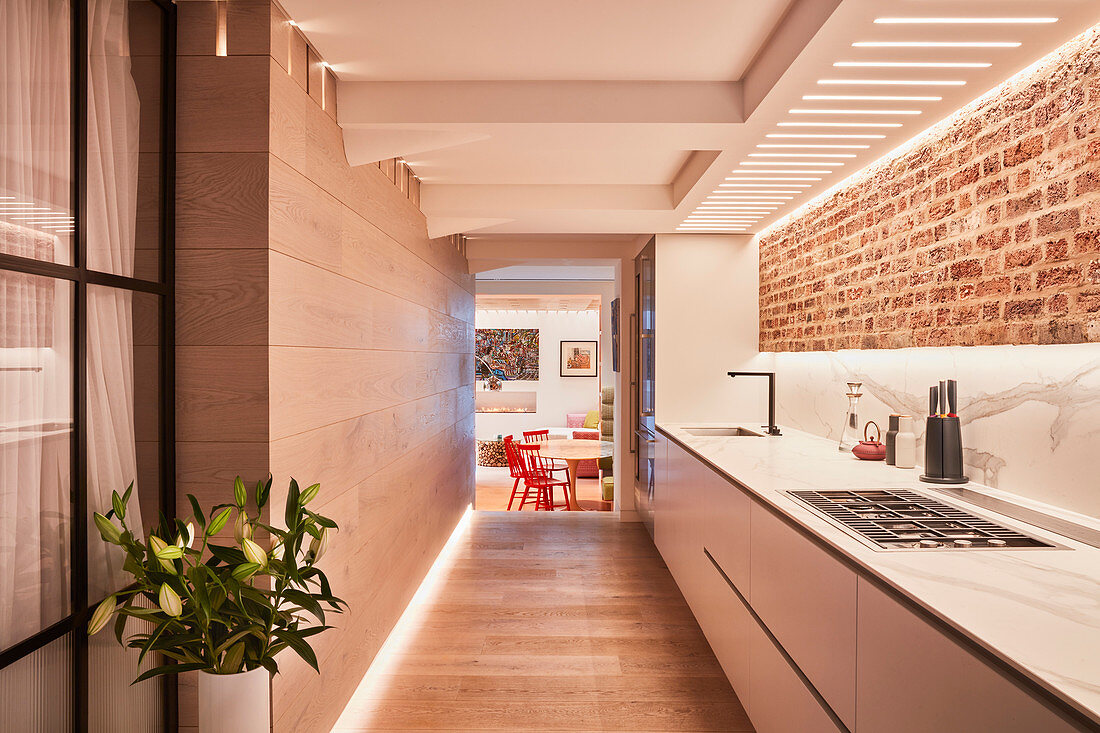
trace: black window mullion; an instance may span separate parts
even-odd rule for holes
[[[87,285],[84,279],[87,265],[86,198],[87,157],[88,9],[86,0],[74,0],[72,32],[73,40],[72,161],[74,168],[72,178],[73,191],[70,205],[75,204],[76,209],[74,218],[76,251],[72,260],[78,271],[74,308],[75,326],[74,390],[73,399],[74,431],[71,488],[74,494],[70,558],[74,629],[73,699],[74,709],[73,721],[75,733],[87,733],[89,724],[88,682],[89,678],[88,637],[83,621],[87,615],[88,592],[87,583],[87,458],[86,431]]]

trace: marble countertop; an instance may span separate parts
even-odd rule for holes
[[[685,427],[721,427],[710,423],[658,423],[659,430],[817,537],[854,564],[874,576],[1100,724],[1100,548],[1087,545],[936,491],[932,485],[919,482],[919,469],[899,469],[881,462],[867,462],[838,451],[836,442],[784,427],[781,438],[691,436]],[[783,492],[793,489],[851,489],[908,488],[1059,545],[1056,549],[885,552],[875,551]],[[981,492],[985,487],[972,483],[967,488]]]

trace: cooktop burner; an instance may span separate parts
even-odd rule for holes
[[[888,550],[921,549],[1007,549],[1055,547],[1048,543],[914,492],[901,489],[826,491],[791,490],[787,493],[879,548]]]

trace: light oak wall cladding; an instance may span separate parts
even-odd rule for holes
[[[336,592],[350,602],[351,612],[333,619],[339,628],[315,638],[321,675],[290,654],[279,660],[283,673],[272,682],[275,731],[328,731],[473,496],[473,283],[464,257],[450,239],[430,240],[418,206],[377,166],[348,167],[335,117],[336,89],[328,71],[276,5],[238,0],[229,4],[228,57],[213,57],[213,45],[196,49],[193,64],[181,59],[181,80],[209,107],[181,120],[181,137],[205,141],[204,127],[220,131],[222,116],[251,122],[251,111],[234,108],[240,102],[262,108],[264,124],[244,139],[230,141],[179,167],[193,205],[180,219],[181,233],[193,243],[181,249],[180,303],[181,401],[180,492],[197,488],[210,500],[224,500],[237,471],[254,479],[271,471],[281,492],[290,477],[323,484],[317,508],[342,525],[323,564]],[[181,48],[189,19],[199,29],[213,22],[209,2],[181,3]],[[180,722],[192,723],[185,706]]]
[[[1100,342],[1100,29],[1099,25],[986,96],[894,158],[887,159],[791,221],[760,237],[760,350],[774,352],[922,346]]]

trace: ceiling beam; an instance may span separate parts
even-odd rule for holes
[[[377,82],[341,82],[339,86],[339,122],[346,129],[359,125],[394,123],[418,124],[465,123],[733,123],[743,123],[741,82],[653,81],[381,81]]]
[[[430,217],[473,216],[500,217],[515,211],[568,210],[668,211],[673,208],[670,185],[550,184],[512,185],[480,184],[425,184],[421,186],[421,209]]]

